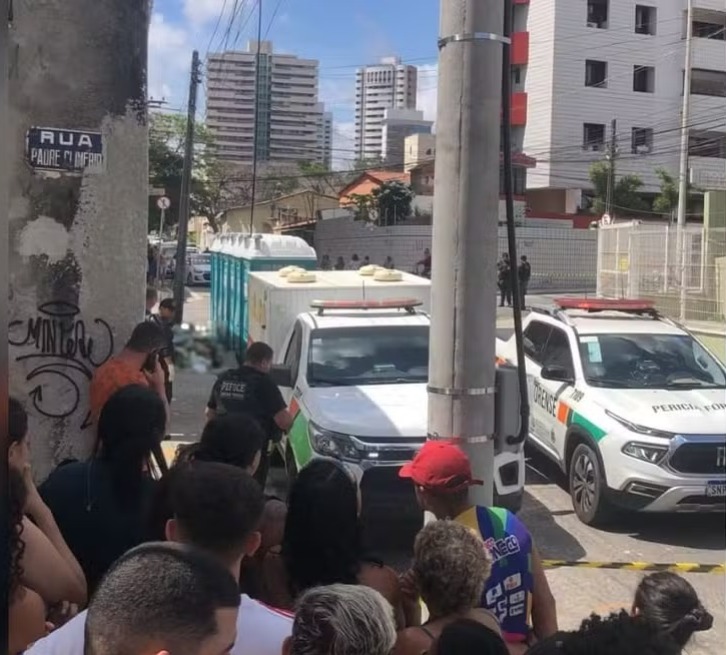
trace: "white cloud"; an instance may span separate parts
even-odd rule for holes
[[[223,11],[228,15],[235,3],[230,0],[184,0],[184,14],[191,23],[199,25],[203,25],[214,20],[215,22]]]
[[[437,93],[437,84],[438,64],[425,64],[418,67],[417,109],[424,111],[424,119],[433,121],[436,121]]]
[[[149,96],[155,99],[165,98],[169,103],[180,104],[184,101],[185,87],[191,62],[192,47],[190,43],[189,34],[185,29],[166,22],[163,14],[156,12],[151,17],[149,36]]]

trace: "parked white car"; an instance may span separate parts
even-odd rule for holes
[[[188,285],[209,284],[211,277],[211,255],[204,253],[195,253],[189,254],[189,250],[186,265],[186,279]]]
[[[573,505],[578,518],[588,525],[604,521],[616,507],[653,512],[726,511],[726,368],[682,326],[657,314],[647,302],[564,299],[553,309],[534,309],[524,321],[524,344],[531,408],[529,442],[557,463],[568,476]],[[496,343],[499,358],[516,365],[517,359],[514,336],[509,341]]]

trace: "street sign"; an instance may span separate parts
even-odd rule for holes
[[[26,160],[33,169],[38,170],[72,173],[99,172],[104,171],[105,155],[102,134],[97,132],[51,128],[31,127],[26,134]]]
[[[166,210],[170,208],[171,203],[168,197],[162,196],[163,197],[159,197],[156,203],[158,208],[162,210]]]
[[[165,194],[165,188],[157,187],[149,187],[149,195],[157,197],[166,195]]]
[[[601,221],[603,225],[609,225],[612,223],[612,219],[609,213],[604,213],[602,216]]]

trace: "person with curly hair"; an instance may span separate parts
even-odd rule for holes
[[[23,557],[26,545],[23,538],[24,522],[24,510],[27,493],[22,475],[11,466],[8,471],[8,521],[10,568],[8,595],[9,607],[8,621],[9,625],[7,652],[11,655],[15,655],[24,651],[33,643],[47,634],[46,615],[45,603],[39,594],[24,585]]]
[[[350,473],[337,461],[320,458],[312,461],[300,471],[290,490],[281,551],[271,550],[264,560],[262,602],[283,609],[292,609],[297,598],[308,589],[321,585],[342,584],[359,584],[373,588],[384,596],[394,608],[399,628],[405,625],[398,578],[392,570],[368,555],[363,548],[361,523],[359,518],[360,500],[357,483]]]
[[[23,530],[25,547],[22,555],[23,585],[37,592],[49,606],[55,606],[65,602],[84,606],[87,599],[86,581],[81,567],[65,540],[52,512],[37,490],[31,472],[27,413],[21,403],[13,398],[9,398],[8,445],[8,468],[20,475],[25,487],[23,513]]]
[[[631,613],[636,616],[641,616],[664,634],[670,636],[682,649],[686,646],[695,632],[711,630],[714,617],[703,607],[694,588],[682,577],[669,571],[661,571],[645,576],[637,587]]]
[[[491,570],[491,557],[483,542],[467,528],[453,521],[442,520],[429,523],[417,535],[414,545],[414,558],[411,573],[414,584],[429,612],[429,621],[418,627],[409,627],[399,633],[394,655],[417,655],[428,650],[446,627],[459,619],[467,618],[486,626],[501,638],[500,626],[495,616],[488,610],[478,607],[480,599]]]
[[[640,616],[631,616],[624,610],[619,613],[614,613],[606,618],[593,614],[582,622],[578,631],[558,632],[537,643],[528,651],[527,655],[680,655],[681,648],[673,639],[659,631],[657,627]]]

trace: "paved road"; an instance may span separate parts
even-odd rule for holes
[[[540,456],[530,454],[528,458],[527,483],[524,505],[520,515],[532,531],[543,557],[549,559],[601,561],[682,562],[723,564],[726,558],[726,519],[723,515],[695,516],[625,515],[618,521],[617,526],[607,530],[596,530],[581,524],[574,514],[562,475]],[[548,577],[557,601],[562,627],[573,628],[589,611],[606,612],[630,605],[634,588],[643,574],[635,571],[568,568],[549,570]],[[726,577],[722,574],[685,574],[716,619],[711,632],[698,634],[687,655],[715,655],[722,652],[726,636]],[[203,408],[215,376],[180,372],[173,407],[173,430],[183,442],[195,440],[203,424]],[[396,520],[396,509],[394,504],[380,519],[368,535],[378,552],[390,563],[399,568],[405,567],[409,558],[413,532],[393,525]],[[185,320],[197,324],[205,322],[208,309],[208,293],[196,289],[187,305]],[[498,337],[507,339],[512,329],[511,311],[498,309]],[[280,470],[272,470],[271,491],[285,495],[284,473]]]

